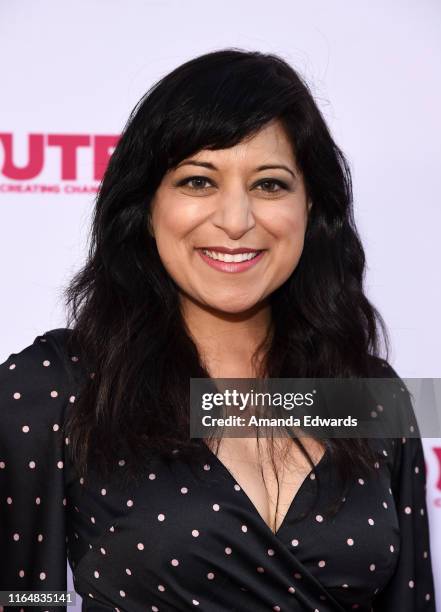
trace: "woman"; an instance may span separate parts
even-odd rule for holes
[[[385,323],[363,293],[364,253],[353,220],[350,172],[305,83],[282,58],[228,48],[184,63],[156,84],[135,107],[110,162],[97,199],[88,261],[65,291],[69,313],[67,328],[48,331],[3,364],[1,371],[1,479],[2,505],[0,589],[64,590],[66,554],[85,610],[225,610],[394,611],[435,611],[425,500],[424,460],[420,438],[376,440],[295,438],[256,438],[188,439],[190,378],[399,377],[379,352],[380,327],[387,345]]]

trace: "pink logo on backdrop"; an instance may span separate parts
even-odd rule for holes
[[[439,495],[441,495],[441,447],[433,447],[433,452],[435,457],[436,463],[434,464],[436,471],[435,476],[435,480],[434,487],[439,491]],[[441,508],[441,496],[436,497],[435,495],[434,500],[434,506]]]
[[[13,133],[0,133],[0,150],[1,176],[8,181],[0,184],[0,191],[12,193],[96,193],[99,183],[103,176],[111,155],[119,139],[119,135],[61,134],[49,134],[33,133],[28,135],[25,150],[24,163],[17,163],[15,154],[14,137]],[[80,163],[80,156],[86,153],[87,165]],[[56,179],[49,182],[44,178],[48,173]]]

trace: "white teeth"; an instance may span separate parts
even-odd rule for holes
[[[234,254],[221,253],[202,249],[204,254],[212,258],[212,259],[219,260],[225,262],[231,262],[238,263],[242,262],[247,261],[257,256],[260,252],[253,252]]]

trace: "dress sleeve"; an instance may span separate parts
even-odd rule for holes
[[[64,466],[64,445],[62,427],[65,411],[69,401],[66,367],[60,352],[56,329],[35,338],[34,342],[19,352],[11,354],[5,362],[0,365],[0,591],[65,591],[67,587],[67,557],[66,550]],[[42,610],[66,611],[66,606],[53,606],[43,603],[32,606],[29,601],[20,608],[4,605],[4,610]]]
[[[433,578],[430,551],[429,528],[426,504],[426,474],[422,442],[420,437],[405,437],[394,440],[396,449],[392,477],[392,491],[397,511],[400,534],[400,549],[396,569],[392,578],[386,586],[378,595],[374,601],[373,612],[390,612],[396,610],[402,612],[436,612]],[[410,398],[407,392],[401,395],[408,422],[414,422],[415,417]],[[395,370],[388,366],[391,373],[383,376],[391,376],[399,378]]]

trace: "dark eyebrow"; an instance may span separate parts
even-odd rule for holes
[[[193,165],[207,168],[213,170],[219,170],[216,166],[209,162],[198,161],[194,160],[188,160],[179,163],[175,168],[178,168],[184,165]],[[291,169],[284,165],[261,165],[254,170],[261,171],[271,169],[283,169],[290,173],[295,179],[297,177]]]

